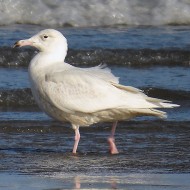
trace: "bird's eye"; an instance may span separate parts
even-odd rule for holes
[[[48,37],[48,35],[44,35],[43,38],[47,39]]]

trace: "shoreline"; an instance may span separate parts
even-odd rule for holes
[[[43,176],[39,175],[23,175],[18,174],[0,173],[0,187],[6,190],[13,190],[17,189],[22,190],[31,190],[35,189],[36,190],[47,189],[51,190],[60,189],[127,189],[135,189],[142,190],[146,189],[157,190],[171,190],[176,189],[181,190],[190,189],[190,182],[189,180],[190,174],[160,174],[138,173],[124,174],[120,176],[118,175],[114,176],[94,176],[82,175],[72,176],[59,173],[60,174],[47,175]]]

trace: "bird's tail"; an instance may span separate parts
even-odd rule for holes
[[[136,88],[129,86],[125,86],[118,84],[113,83],[112,85],[125,92],[130,93],[136,95],[140,95],[138,96],[145,100],[145,104],[144,108],[140,106],[136,108],[127,108],[129,112],[130,109],[131,115],[135,116],[143,116],[141,115],[148,116],[155,116],[161,118],[167,118],[167,116],[166,112],[158,110],[156,109],[169,108],[179,107],[179,105],[171,103],[170,101],[156,98],[149,97],[140,90]],[[147,105],[146,103],[147,101]]]
[[[158,117],[163,119],[167,118],[167,116],[166,112],[155,109],[130,109],[131,112],[134,117],[143,116],[153,116]]]

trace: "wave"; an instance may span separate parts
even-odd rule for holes
[[[0,109],[3,110],[15,110],[30,109],[30,108],[34,109],[38,108],[37,104],[35,102],[30,89],[29,88],[25,88],[25,89],[4,90],[0,90]],[[172,90],[163,89],[159,88],[152,88],[148,87],[150,88],[141,88],[148,96],[155,97],[163,99],[167,99],[173,101],[175,101],[175,103],[179,103],[180,105],[185,104],[187,104],[186,105],[190,103],[190,92],[186,91]]]
[[[129,25],[164,25],[173,24],[177,25],[184,24],[190,25],[190,2],[187,0],[173,0],[175,1],[167,0],[153,0],[149,1],[147,0],[143,1],[135,0],[119,0],[115,1],[101,0],[92,1],[94,0],[85,0],[81,1],[75,0],[58,0],[54,1],[46,0],[32,0],[28,1],[22,0],[0,0],[0,25],[6,25],[15,23],[26,24],[30,24],[54,26],[72,26],[76,27],[97,26]]]
[[[35,102],[30,89],[28,88],[24,88],[26,89],[22,89],[6,90],[0,90],[0,108],[3,109],[15,109],[31,107],[33,108],[38,106],[36,104]]]
[[[33,120],[35,121],[27,120],[1,120],[0,134],[1,133],[19,132],[26,133],[38,133],[42,134],[43,133],[64,133],[64,134],[72,132],[70,128],[70,124],[68,123],[61,123],[54,120]],[[154,133],[158,132],[159,134],[164,129],[166,130],[163,131],[168,132],[172,131],[172,133],[186,132],[190,130],[190,121],[176,121],[156,120],[146,120],[142,121],[121,121],[119,122],[119,126],[117,129],[117,133],[119,133],[126,134],[122,132],[127,130],[131,131],[134,131],[142,133],[152,132]],[[81,128],[81,130],[90,132],[95,133],[95,132],[106,131],[110,128],[110,123],[106,123],[102,124],[94,124],[95,127],[89,127]]]
[[[105,49],[83,50],[78,50],[70,49],[66,58],[66,62],[77,66],[81,65],[88,66],[92,66],[102,64],[122,66],[133,66],[137,67],[150,66],[160,65],[161,66],[190,66],[190,51],[181,49],[174,49],[160,49],[156,50],[150,49]],[[0,47],[0,67],[27,67],[29,63],[32,58],[37,52],[37,51],[30,49],[14,49],[7,47]]]

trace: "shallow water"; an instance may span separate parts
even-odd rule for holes
[[[71,152],[75,134],[68,123],[62,124],[54,121],[39,110],[33,99],[29,86],[27,71],[28,64],[32,56],[36,54],[36,50],[29,48],[12,50],[11,45],[16,41],[30,36],[43,28],[39,26],[19,25],[12,25],[0,28],[1,41],[0,54],[0,169],[0,186],[4,189],[50,189],[72,189],[76,188],[87,189],[170,189],[189,189],[190,157],[189,150],[190,128],[189,112],[190,100],[190,90],[189,83],[190,79],[189,68],[190,57],[189,40],[190,26],[137,27],[85,28],[59,28],[68,39],[70,49],[68,53],[67,62],[84,67],[106,63],[112,70],[115,75],[119,76],[122,84],[129,85],[142,89],[148,96],[171,100],[182,107],[166,110],[169,116],[165,121],[149,117],[137,118],[132,121],[119,122],[116,134],[116,141],[120,154],[111,156],[108,151],[107,139],[112,125],[108,123],[101,123],[88,128],[81,128],[81,139],[77,155],[73,156]]]
[[[73,131],[67,125],[49,121],[6,121],[1,123],[0,134],[0,142],[1,146],[0,150],[1,164],[0,169],[2,173],[0,180],[0,186],[6,189],[26,189],[44,189],[73,189],[76,187],[79,189],[127,189],[186,189],[190,188],[189,179],[190,166],[189,163],[190,156],[189,151],[189,138],[190,126],[189,122],[168,122],[164,121],[122,122],[119,123],[116,135],[116,140],[120,153],[119,155],[110,155],[108,152],[108,146],[106,140],[110,132],[110,124],[102,124],[89,128],[81,128],[81,140],[79,146],[78,153],[75,157],[71,152],[73,141]]]
[[[74,137],[74,133],[70,128],[68,124],[62,124],[52,121],[41,121],[1,121],[0,135],[1,149],[1,171],[15,171],[28,174],[44,174],[54,172],[63,172],[71,174],[97,174],[102,173],[123,174],[131,172],[149,172],[189,173],[190,168],[189,161],[190,157],[189,150],[189,132],[190,130],[189,121],[184,122],[160,121],[142,121],[120,122],[116,134],[116,141],[120,154],[115,156],[110,155],[108,149],[107,138],[110,132],[111,124],[107,123],[101,124],[88,128],[81,128],[81,140],[78,149],[78,153],[75,157],[71,153]]]

